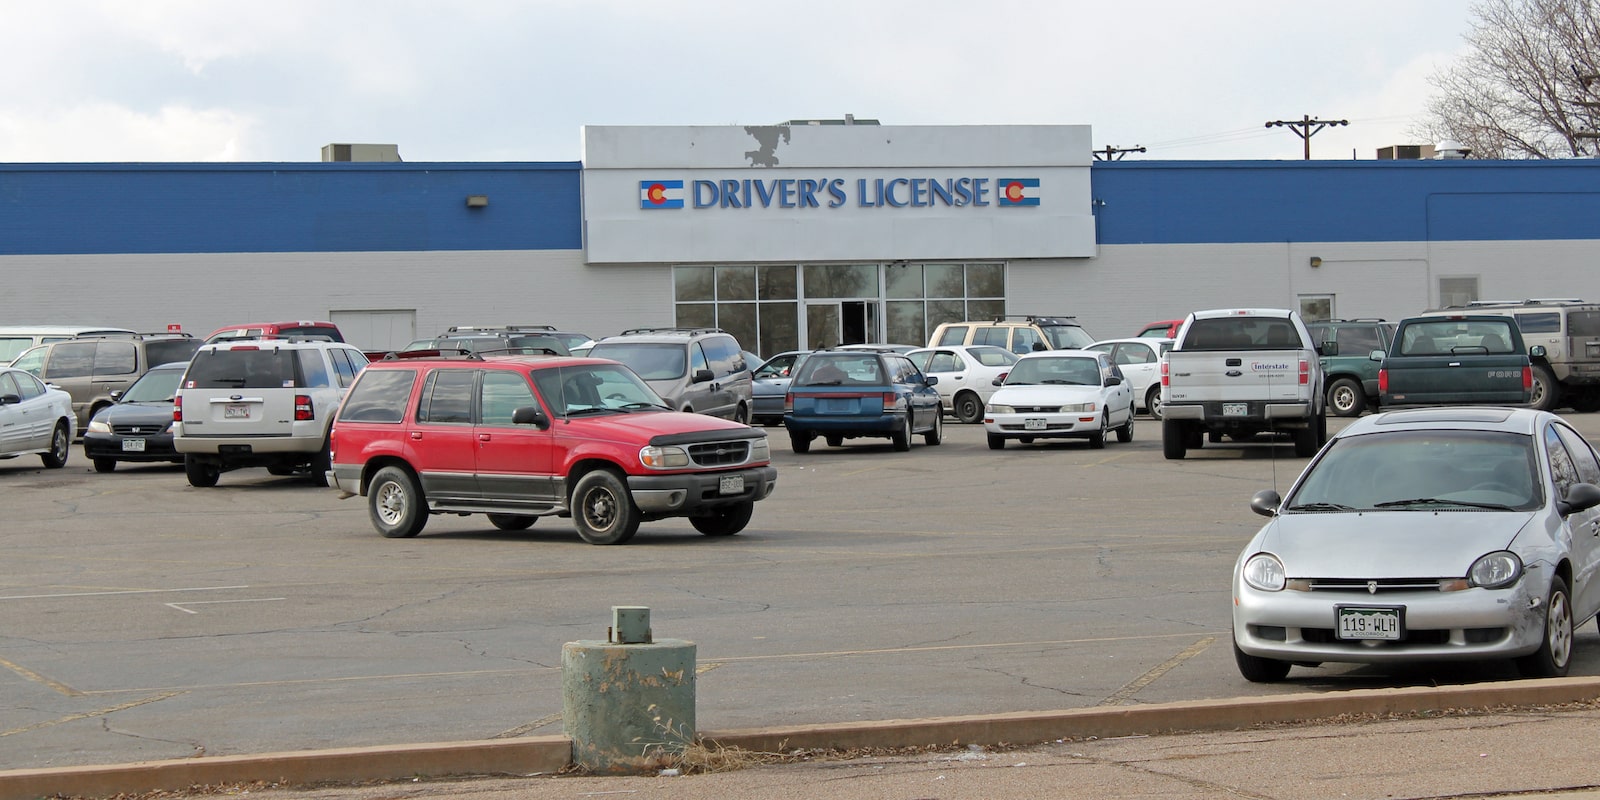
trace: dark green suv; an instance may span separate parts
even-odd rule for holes
[[[1320,359],[1325,376],[1328,410],[1339,416],[1356,417],[1370,405],[1375,406],[1379,401],[1378,380],[1379,364],[1369,357],[1376,350],[1388,351],[1397,324],[1376,318],[1356,319],[1337,319],[1306,323],[1314,341],[1323,346],[1324,354]],[[1334,348],[1327,347],[1327,343],[1336,344]]]

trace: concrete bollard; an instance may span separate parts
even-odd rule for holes
[[[642,774],[670,765],[695,738],[695,646],[693,642],[669,639],[654,641],[647,606],[615,606],[607,641],[569,641],[562,648],[563,721],[566,733],[572,741],[574,764],[597,773]]]

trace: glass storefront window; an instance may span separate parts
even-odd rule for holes
[[[798,304],[790,302],[767,302],[759,304],[759,347],[755,350],[764,357],[770,358],[778,353],[799,348]]]
[[[962,264],[925,264],[927,296],[931,298],[961,298],[966,296]]]
[[[796,299],[798,295],[797,268],[791,264],[781,266],[763,266],[757,267],[759,299],[763,300]]]
[[[720,302],[756,299],[756,277],[754,268],[746,266],[737,267],[715,267],[716,287],[716,299]]]
[[[805,265],[804,270],[805,297],[812,299],[833,298],[868,298],[875,299],[879,296],[878,279],[878,264],[838,264],[834,265]]]
[[[743,303],[717,303],[716,308],[716,326],[728,332],[738,341],[742,349],[756,350],[757,336],[757,319],[756,304],[751,302]]]
[[[710,301],[715,300],[714,267],[680,266],[674,268],[675,299],[679,302],[692,301]]]
[[[680,327],[716,327],[716,305],[709,303],[681,303],[676,305],[676,325]]]
[[[969,300],[967,304],[967,320],[990,320],[1002,317],[1005,313],[1005,307],[1004,300]]]
[[[891,299],[924,297],[923,280],[924,268],[922,264],[891,264],[886,267],[886,297]]]
[[[926,324],[924,303],[920,301],[888,301],[886,305],[886,318],[887,336],[888,342],[921,345],[928,341],[928,328]]]
[[[1002,264],[969,264],[966,268],[966,293],[967,297],[988,298],[1005,298],[1004,269]]]

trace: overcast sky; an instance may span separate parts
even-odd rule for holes
[[[1089,124],[1095,148],[1147,146],[1149,159],[1299,159],[1303,142],[1288,128],[1265,128],[1269,120],[1348,119],[1349,126],[1326,129],[1312,137],[1313,158],[1371,159],[1379,146],[1417,142],[1405,132],[1425,111],[1431,74],[1462,56],[1469,14],[1465,0],[1129,0],[1123,3],[1033,0],[636,0],[472,0],[468,2],[293,0],[254,3],[229,0],[0,0],[0,162],[315,161],[327,143],[393,143],[405,161],[568,161],[581,159],[580,127],[586,124],[751,124],[852,115],[889,124]]]

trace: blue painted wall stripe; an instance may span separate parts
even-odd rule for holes
[[[534,250],[581,249],[580,165],[575,162],[486,164],[372,163],[184,164],[0,164],[0,254],[121,254],[144,253]],[[488,195],[488,207],[467,208],[467,195]]]

